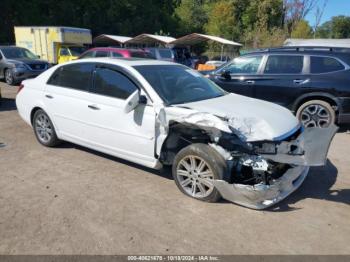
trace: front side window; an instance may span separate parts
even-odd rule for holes
[[[184,66],[178,65],[144,65],[140,66],[133,66],[148,82],[167,105],[175,104],[179,104],[209,99],[225,95],[227,93],[224,91],[214,83],[206,78],[201,74]]]
[[[96,51],[95,56],[96,57],[108,57],[109,55],[109,53],[105,51]]]
[[[69,49],[64,47],[60,49],[60,55],[63,56],[69,56],[70,54],[68,50]]]
[[[250,57],[238,57],[233,60],[230,64],[224,67],[221,71],[226,71],[230,73],[231,74],[256,74],[258,71],[260,64],[262,60],[262,56],[254,56]]]
[[[92,72],[94,68],[94,65],[90,63],[74,63],[76,64],[71,64],[63,66],[57,69],[54,73],[49,79],[48,84],[52,85],[65,87],[84,91],[88,91],[90,87],[92,78]]]
[[[94,86],[91,91],[94,93],[122,99],[128,98],[131,94],[137,90],[136,85],[127,77],[123,74],[114,70],[106,68],[99,68],[96,70],[95,77]]]
[[[94,56],[94,51],[91,51],[87,52],[80,57],[80,59],[89,58],[95,57]]]
[[[264,73],[267,74],[298,74],[302,73],[303,67],[303,56],[285,55],[270,55],[268,58],[265,68]]]
[[[339,61],[334,58],[328,57],[323,57],[311,56],[310,61],[310,67],[311,73],[315,74],[320,73],[324,73],[338,71],[345,69],[345,68]]]

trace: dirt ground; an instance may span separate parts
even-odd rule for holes
[[[15,107],[16,87],[8,87],[4,83],[0,83],[4,99],[0,108],[0,254],[265,254],[350,254],[350,135],[344,127],[336,136],[330,149],[328,164],[324,167],[312,168],[303,185],[289,197],[274,207],[264,211],[255,211],[224,201],[213,204],[197,201],[183,195],[177,188],[168,171],[155,171],[109,156],[68,143],[56,148],[45,148],[36,141],[31,128],[20,119]]]

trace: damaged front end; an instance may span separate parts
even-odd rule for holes
[[[175,147],[182,143],[185,145],[191,143],[206,143],[213,147],[225,160],[227,164],[227,172],[221,180],[212,180],[213,184],[224,199],[254,209],[263,209],[273,205],[285,198],[299,187],[306,177],[310,166],[320,166],[325,164],[330,143],[338,128],[334,125],[327,128],[315,128],[303,129],[300,125],[287,134],[272,140],[251,141],[249,137],[256,136],[259,129],[253,129],[252,125],[259,126],[259,121],[250,120],[240,121],[219,117],[205,113],[194,113],[185,117],[177,118],[170,121],[168,127],[169,135],[165,144],[168,148],[161,154],[160,158],[163,163],[170,163],[176,152]]]

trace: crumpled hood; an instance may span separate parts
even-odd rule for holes
[[[227,119],[228,124],[242,140],[247,141],[280,140],[294,133],[300,126],[299,122],[296,118],[288,109],[272,103],[235,94],[230,94],[216,98],[183,104],[178,106],[187,107],[199,112],[208,113]]]

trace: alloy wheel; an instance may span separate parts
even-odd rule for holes
[[[50,122],[49,118],[45,114],[42,114],[38,115],[35,121],[35,130],[37,135],[41,142],[46,143],[47,143],[52,139],[53,133],[53,129]]]
[[[317,104],[311,104],[304,108],[301,113],[301,121],[305,127],[318,127],[323,128],[328,127],[331,123],[331,115],[328,109],[321,105]]]
[[[211,169],[206,161],[200,157],[192,155],[190,155],[183,158],[178,164],[176,170],[176,174],[180,185],[183,189],[186,192],[190,195],[197,198],[204,198],[210,195],[214,188],[213,184],[209,181],[215,178]]]

